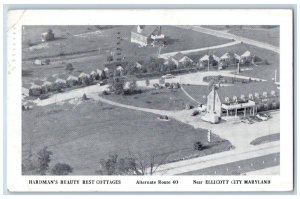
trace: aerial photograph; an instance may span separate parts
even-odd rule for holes
[[[179,175],[183,176],[194,175],[280,175],[280,26],[272,25],[235,25],[46,25],[22,25],[22,166],[22,175],[100,175],[159,175],[168,176]]]

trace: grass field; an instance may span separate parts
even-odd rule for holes
[[[144,90],[141,94],[129,95],[123,96],[125,95],[112,95],[102,96],[105,98],[124,104],[147,108],[163,110],[182,110],[184,109],[186,104],[196,105],[194,101],[191,100],[183,93],[181,89],[169,89],[163,88],[165,89],[153,90]]]
[[[182,86],[189,95],[202,104],[206,104],[207,101],[205,97],[204,99],[204,95],[206,97],[209,93],[208,86],[192,85],[188,85],[190,86],[184,85],[186,86]]]
[[[250,143],[250,144],[254,145],[258,145],[271,142],[278,141],[280,140],[280,133],[275,133],[277,134],[273,134],[265,136],[264,136],[257,138]]]
[[[139,60],[148,59],[152,56],[157,57],[157,47],[147,47],[139,48],[137,45],[130,42],[130,32],[134,26],[118,26],[100,30],[93,26],[25,26],[23,32],[22,65],[23,75],[24,83],[29,81],[33,78],[40,78],[55,74],[59,74],[66,73],[65,69],[66,63],[72,63],[77,71],[91,72],[92,70],[104,68],[106,58],[110,53],[112,49],[116,48],[116,37],[117,32],[121,32],[123,41],[122,42],[123,55],[127,58],[125,60],[134,62]],[[230,40],[219,38],[189,30],[184,30],[177,27],[167,26],[163,26],[163,34],[169,37],[170,43],[167,47],[162,49],[161,53],[177,51],[216,45],[226,43]],[[52,29],[57,39],[51,42],[41,43],[40,38],[40,34],[48,29]],[[31,63],[35,58],[50,59],[50,65],[36,66]],[[32,42],[32,46],[28,47],[28,41]]]
[[[98,168],[98,163],[101,158],[108,158],[108,154],[114,154],[125,155],[129,152],[134,153],[139,152],[143,154],[154,153],[158,156],[168,154],[168,162],[220,152],[225,150],[229,150],[231,146],[230,142],[225,141],[212,134],[212,145],[207,149],[200,151],[193,150],[193,143],[198,140],[204,143],[207,138],[206,130],[196,129],[190,126],[171,119],[169,122],[163,121],[157,119],[157,115],[114,107],[91,100],[82,103],[76,106],[66,103],[63,105],[54,105],[43,107],[36,107],[32,110],[22,112],[22,144],[23,158],[27,157],[30,147],[33,154],[47,145],[49,149],[53,154],[50,167],[59,162],[63,162],[71,165],[74,169],[73,175],[93,175]]]
[[[280,42],[280,27],[268,28],[269,29],[258,27],[251,27],[247,28],[241,28],[243,29],[237,28],[233,28],[228,31],[230,33],[240,36],[258,41],[259,41],[270,44],[275,46],[279,46],[280,45],[279,40]]]
[[[280,36],[280,27],[278,26],[250,26],[252,25],[246,26],[231,26],[217,25],[213,26],[202,26],[204,27],[212,29],[221,31],[225,31],[236,35],[262,42],[268,43],[275,46],[279,46]]]

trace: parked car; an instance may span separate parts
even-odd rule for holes
[[[102,86],[108,83],[105,81],[99,81],[101,82],[97,83],[99,86]]]
[[[268,119],[272,117],[271,116],[269,113],[263,113],[262,115],[268,118]]]
[[[261,122],[262,120],[255,116],[250,116],[250,119],[256,122]]]
[[[175,78],[175,76],[171,74],[165,74],[167,75],[163,75],[162,78],[169,79]]]
[[[206,105],[200,104],[198,106],[198,110],[201,112],[205,112],[207,110]]]
[[[256,117],[262,120],[263,121],[269,120],[268,119],[268,117],[267,117],[262,114],[257,114]]]
[[[247,118],[242,118],[241,121],[243,123],[249,124],[253,124],[254,123],[251,119]]]
[[[191,116],[194,116],[199,115],[200,112],[197,110],[196,110],[192,112]]]

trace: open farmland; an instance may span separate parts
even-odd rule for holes
[[[111,100],[124,104],[147,108],[163,110],[183,110],[186,104],[190,104],[196,106],[195,102],[191,100],[179,89],[171,89],[163,88],[165,89],[153,90],[146,90],[141,93],[142,94],[128,95],[123,96],[121,95],[112,95],[102,96],[104,97]]]
[[[30,147],[34,155],[39,150],[46,146],[53,152],[53,154],[50,167],[59,162],[63,162],[71,165],[74,169],[73,175],[93,175],[98,168],[99,159],[106,158],[111,154],[125,155],[129,152],[134,153],[138,152],[143,154],[154,153],[158,156],[168,154],[167,162],[182,159],[206,155],[219,152],[230,149],[231,145],[229,141],[225,141],[212,134],[212,142],[210,147],[201,151],[195,151],[192,144],[197,140],[205,142],[207,135],[207,130],[197,129],[172,119],[169,122],[158,120],[157,115],[115,107],[90,100],[75,106],[67,103],[60,105],[52,105],[44,107],[36,107],[30,111],[23,111],[22,115],[23,143],[23,158],[25,158]]]

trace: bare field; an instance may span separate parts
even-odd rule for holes
[[[115,107],[90,100],[82,103],[76,106],[70,104],[46,106],[42,108],[36,106],[32,111],[23,111],[22,118],[23,131],[22,144],[23,158],[25,158],[30,147],[33,155],[39,150],[46,146],[54,153],[51,162],[51,166],[59,162],[63,162],[71,165],[74,169],[74,175],[93,175],[98,168],[98,163],[101,158],[108,158],[108,154],[114,154],[125,155],[129,152],[134,153],[138,152],[146,154],[151,152],[158,156],[168,154],[168,162],[220,152],[225,150],[229,150],[231,146],[230,142],[223,140],[217,136],[212,135],[212,143],[210,147],[201,151],[195,151],[193,148],[193,143],[198,140],[205,143],[207,138],[207,130],[197,129],[172,119],[169,122],[158,120],[157,115]]]

